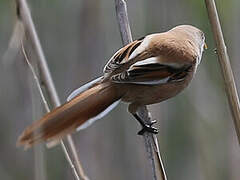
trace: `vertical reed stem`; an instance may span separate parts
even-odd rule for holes
[[[146,132],[145,134],[144,132],[144,141],[148,159],[151,165],[152,171],[152,176],[153,180],[167,180],[167,178],[161,158],[161,157],[158,145],[157,137],[151,133]],[[128,18],[127,7],[126,2],[123,0],[115,0],[115,4],[117,19],[122,39],[123,45],[125,45],[131,42],[132,42],[132,37]],[[147,109],[144,105],[138,112],[139,116],[147,123],[151,122],[149,115],[150,114]]]
[[[61,106],[60,101],[55,88],[50,72],[48,68],[47,62],[44,55],[38,36],[33,22],[32,19],[29,8],[27,4],[26,0],[16,0],[17,8],[17,15],[19,20],[23,23],[25,31],[27,32],[31,41],[33,48],[34,49],[37,56],[38,63],[38,67],[40,72],[40,82],[42,82],[45,87],[47,94],[50,99],[49,100],[53,105],[54,107]],[[62,139],[61,143],[63,150],[68,161],[72,169],[77,180],[81,179],[86,180],[87,178],[83,170],[79,159],[76,152],[76,148],[74,143],[73,142],[71,135],[67,135],[67,141],[65,141],[69,144],[67,145],[66,146]],[[72,158],[70,155],[68,151],[68,147],[69,148],[72,154]]]
[[[222,31],[219,19],[217,10],[216,5],[214,0],[205,0],[205,2],[208,14],[209,19],[214,37],[215,42],[217,49],[217,53],[222,72],[224,80],[226,95],[227,93],[228,100],[230,107],[238,139],[239,145],[240,143],[240,106],[239,99],[237,91],[233,74],[226,46],[224,40]]]

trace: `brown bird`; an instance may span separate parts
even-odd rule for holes
[[[148,124],[144,123],[137,113],[138,108],[143,105],[147,105],[157,103],[173,97],[183,90],[189,83],[192,79],[201,60],[205,44],[205,40],[204,33],[197,28],[190,25],[180,25],[166,32],[148,35],[127,45],[116,52],[108,62],[104,68],[104,75],[86,84],[73,92],[68,98],[66,103],[48,113],[39,120],[35,122],[27,128],[18,139],[18,145],[23,145],[27,148],[38,142],[45,141],[52,143],[58,141],[67,134],[76,130],[80,130],[85,128],[108,113],[118,104],[120,100],[130,103],[128,110],[139,122],[143,129],[137,133],[141,135],[146,131],[153,133],[158,133],[157,129],[151,126],[154,123]]]

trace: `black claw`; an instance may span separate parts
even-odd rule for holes
[[[158,122],[156,120],[152,120],[150,123],[150,126],[154,125],[154,124]]]
[[[148,125],[147,125],[143,126],[143,127],[138,133],[138,135],[142,135],[146,132],[153,133],[154,134],[158,134],[158,129],[150,126]]]
[[[156,120],[151,121],[149,124],[146,124],[137,114],[133,114],[134,116],[140,124],[141,124],[142,128],[138,133],[138,135],[142,135],[146,132],[153,133],[153,134],[157,134],[158,132],[159,131],[155,128],[151,126],[156,123]]]
[[[143,128],[137,133],[139,135],[143,135],[145,133],[145,129]]]

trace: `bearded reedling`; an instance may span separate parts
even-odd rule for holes
[[[153,122],[147,125],[137,114],[138,108],[143,105],[147,105],[161,102],[174,96],[181,92],[191,81],[201,60],[204,47],[206,47],[204,33],[197,28],[190,25],[180,25],[166,32],[148,35],[127,45],[116,52],[108,62],[104,68],[104,75],[86,84],[73,92],[68,98],[66,103],[48,113],[39,120],[35,122],[27,128],[18,139],[18,145],[22,145],[27,148],[38,142],[46,141],[51,145],[55,144],[68,133],[86,128],[95,121],[101,118],[111,111],[121,100],[129,103],[128,111],[133,115],[142,126],[142,130],[137,133],[140,135],[147,131],[153,133],[158,133],[158,130],[152,126]]]

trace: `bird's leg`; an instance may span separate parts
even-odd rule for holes
[[[142,128],[138,133],[138,135],[142,135],[146,132],[151,132],[149,133],[157,134],[158,132],[159,131],[155,128],[151,126],[155,123],[156,123],[156,120],[153,121],[149,124],[145,123],[135,112],[133,115],[140,124],[141,124]]]

